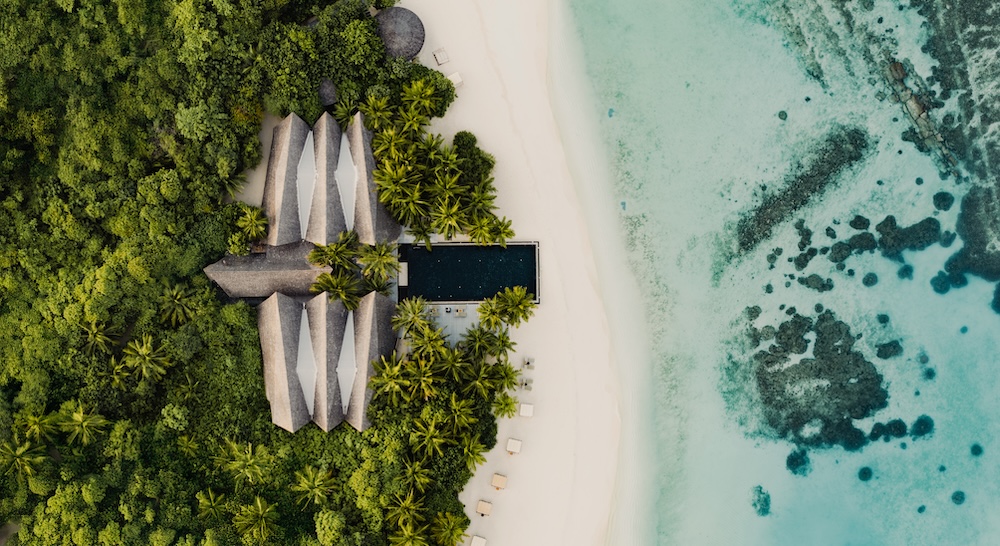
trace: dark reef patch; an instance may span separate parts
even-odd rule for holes
[[[862,284],[866,287],[872,287],[878,284],[878,276],[874,273],[867,273],[862,280]]]
[[[870,145],[870,137],[862,128],[838,126],[829,132],[823,140],[815,146],[815,151],[808,157],[787,177],[784,189],[763,199],[759,206],[738,222],[737,226],[738,248],[741,253],[748,252],[771,236],[774,227],[788,220],[790,216],[833,183],[841,172],[861,159]]]
[[[934,422],[932,418],[926,415],[922,415],[917,418],[910,428],[910,434],[913,439],[915,439],[926,436],[932,433],[934,429]]]
[[[834,286],[832,279],[826,278],[826,279],[816,274],[812,274],[807,277],[798,277],[797,282],[801,285],[821,293],[832,290]]]
[[[860,215],[856,215],[849,223],[851,227],[857,230],[867,230],[870,225],[870,220],[865,217]]]
[[[885,257],[898,261],[902,261],[902,251],[907,250],[922,250],[941,240],[941,229],[940,222],[934,218],[927,218],[913,225],[900,228],[897,224],[894,216],[890,215],[876,226],[876,230],[881,236],[878,242],[879,248]]]
[[[792,474],[800,476],[807,476],[811,471],[811,464],[808,453],[805,449],[799,449],[790,453],[786,459],[786,467]]]
[[[887,359],[902,355],[903,353],[903,348],[901,344],[897,339],[886,343],[876,346],[876,356],[881,359]]]
[[[958,490],[951,495],[951,499],[954,504],[959,505],[963,504],[966,500],[966,494],[962,491]]]
[[[771,496],[761,485],[756,485],[751,492],[751,500],[753,509],[757,515],[763,517],[770,514]]]
[[[899,268],[897,272],[897,276],[899,279],[912,280],[913,276],[914,269],[912,265],[906,264]]]
[[[824,446],[839,445],[849,450],[860,449],[868,440],[852,421],[865,418],[886,406],[888,394],[882,384],[882,377],[875,366],[853,347],[857,339],[846,323],[837,319],[833,312],[826,310],[813,319],[796,313],[778,326],[773,343],[753,355],[754,371],[765,420],[777,437],[787,439],[801,446]],[[807,334],[816,335],[811,356],[800,357],[810,349]],[[751,334],[757,330],[751,327]]]
[[[975,457],[980,457],[983,453],[983,448],[980,444],[976,443],[971,446],[970,451],[971,455]]]
[[[871,480],[873,476],[873,470],[869,467],[866,466],[861,468],[858,472],[858,477],[860,481],[866,482]]]
[[[937,210],[946,211],[950,210],[953,205],[955,200],[954,196],[950,193],[944,191],[936,193],[933,197],[933,204]]]

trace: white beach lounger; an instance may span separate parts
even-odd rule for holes
[[[471,540],[470,546],[487,546],[487,543],[486,539],[482,537],[477,535],[472,537],[472,542]]]
[[[511,455],[520,453],[522,445],[522,441],[518,439],[509,438],[507,442],[506,448],[509,454]]]
[[[536,368],[535,367],[535,359],[532,357],[525,357],[522,366],[523,369],[528,369],[528,370]]]
[[[447,79],[451,80],[455,88],[461,87],[463,83],[463,80],[461,76],[458,72],[456,72],[449,75]]]
[[[479,500],[477,504],[476,512],[482,517],[490,516],[492,509],[492,503],[488,502],[489,501]]]
[[[533,417],[533,404],[521,403],[519,411],[520,416],[527,417]]]
[[[439,48],[433,52],[434,59],[439,66],[449,62],[449,56],[444,48]]]
[[[507,476],[496,473],[494,473],[491,481],[491,485],[497,490],[501,490],[506,488],[507,483],[508,479]]]

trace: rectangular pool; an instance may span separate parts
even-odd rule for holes
[[[421,296],[432,302],[477,302],[493,296],[507,287],[525,286],[538,303],[538,243],[508,243],[506,248],[498,246],[481,246],[469,243],[443,243],[434,245],[429,253],[424,246],[404,245],[399,246],[400,263],[405,263],[406,275],[400,279],[399,300],[413,296]]]

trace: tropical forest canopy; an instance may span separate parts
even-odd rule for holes
[[[387,57],[364,1],[218,0],[1,0],[0,21],[0,520],[21,523],[13,543],[29,545],[212,545],[267,544],[313,545],[456,544],[468,523],[456,495],[495,440],[495,417],[513,412],[510,328],[531,315],[531,296],[515,288],[486,304],[481,323],[460,339],[446,340],[419,300],[401,302],[394,325],[406,332],[412,351],[380,362],[371,428],[361,434],[345,425],[328,434],[311,425],[293,435],[273,426],[264,394],[255,310],[244,303],[224,300],[200,270],[230,249],[245,250],[267,224],[257,211],[222,199],[242,186],[241,173],[261,160],[258,134],[264,112],[297,113],[311,123],[322,110],[316,90],[326,77],[338,88],[337,118],[379,100],[400,109],[404,90],[419,81],[441,98],[434,115],[441,115],[455,94],[441,74],[417,64]],[[455,144],[483,172],[467,179],[488,194],[492,161],[468,136]],[[475,221],[472,207],[461,216],[426,211],[418,220],[442,231],[471,230]],[[493,234],[507,233],[510,227],[481,208]],[[360,268],[380,258],[360,259]]]

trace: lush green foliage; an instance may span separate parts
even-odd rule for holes
[[[470,464],[495,441],[495,422],[490,413],[512,373],[481,359],[511,345],[498,330],[470,335],[476,348],[448,347],[434,328],[412,330],[414,352],[400,361],[401,392],[380,397],[373,410],[374,425],[363,434],[343,426],[328,434],[310,425],[292,436],[272,425],[264,393],[254,310],[244,303],[223,302],[200,270],[230,248],[244,253],[267,227],[259,210],[221,201],[243,184],[240,173],[260,160],[258,133],[264,110],[315,119],[321,110],[316,91],[323,77],[337,85],[341,111],[350,111],[373,96],[392,100],[428,81],[436,98],[424,115],[441,115],[454,93],[440,74],[408,62],[386,59],[364,4],[356,0],[321,5],[315,0],[52,1],[8,0],[0,14],[0,213],[0,520],[22,523],[16,542],[27,545],[382,545],[392,543],[454,544],[468,524],[456,494],[469,478]],[[376,280],[392,273],[391,250],[371,248],[349,259]],[[415,133],[422,121],[410,115],[401,126]],[[313,28],[298,24],[315,14]]]
[[[326,292],[331,301],[340,300],[349,311],[357,308],[363,296],[373,291],[388,294],[391,287],[391,278],[399,271],[399,263],[396,254],[396,244],[387,242],[377,243],[373,246],[361,244],[355,232],[345,231],[338,235],[338,240],[327,245],[318,245],[308,254],[308,260],[314,265],[332,267],[331,273],[321,273],[311,288],[316,293]]]

